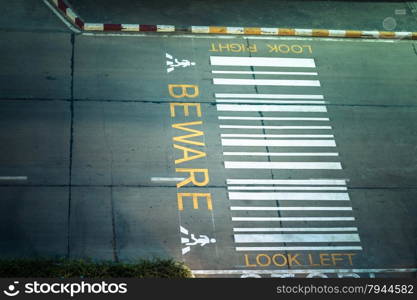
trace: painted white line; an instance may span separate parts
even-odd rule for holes
[[[318,250],[326,251],[329,250],[355,250],[359,251],[362,250],[362,246],[309,246],[311,247],[308,246],[304,247],[236,247],[236,251],[284,251],[288,250],[289,251]]]
[[[278,112],[327,112],[326,106],[304,105],[249,105],[227,104],[217,104],[216,107],[218,111],[234,111],[238,112],[243,111],[250,111],[257,112],[261,111]]]
[[[275,185],[346,185],[346,179],[308,179],[304,180],[292,179],[227,179],[227,185],[242,184],[251,184],[255,185],[259,184],[262,185],[266,184]]]
[[[335,140],[276,140],[254,139],[221,139],[222,146],[268,146],[291,147],[336,147]]]
[[[247,222],[245,221],[255,222],[288,221],[355,221],[354,217],[232,217],[232,221],[241,222]]]
[[[24,181],[28,180],[28,177],[26,176],[0,176],[0,180],[9,181]]]
[[[328,102],[319,100],[320,101],[312,100],[247,100],[229,99],[231,100],[225,99],[218,99],[217,98],[216,103],[249,103],[276,104],[325,104]]]
[[[308,58],[284,58],[262,57],[244,57],[222,56],[210,56],[210,64],[214,66],[254,66],[277,67],[294,67],[315,68],[314,59]]]
[[[345,231],[350,232],[358,231],[356,227],[318,227],[312,228],[314,227],[300,228],[289,227],[285,228],[264,228],[242,227],[240,228],[233,228],[234,233],[235,232],[305,232],[347,232]]]
[[[279,186],[281,187],[273,186],[228,186],[228,190],[339,190],[346,191],[348,187],[342,186],[343,187],[326,186],[322,186],[318,187],[314,186],[301,186],[303,187],[297,186],[284,186],[286,187]]]
[[[289,129],[294,130],[330,130],[333,128],[330,126],[264,126],[244,125],[219,125],[219,128],[224,129],[272,129],[285,130]]]
[[[329,118],[324,118],[304,117],[244,117],[224,116],[218,116],[219,121],[220,120],[254,120],[252,121],[259,120],[267,120],[286,121],[329,121]]]
[[[228,192],[229,199],[232,200],[337,200],[339,201],[350,200],[348,193],[343,193],[325,192],[321,193],[317,192],[310,193],[296,192]]]
[[[340,273],[345,273],[349,274],[354,273],[412,273],[417,272],[417,268],[393,268],[391,269],[285,269],[281,270],[271,269],[267,270],[263,269],[225,270],[192,270],[192,273],[196,275],[232,275],[255,274],[263,274],[268,275],[277,274],[314,274],[321,273],[319,274]],[[330,249],[334,251],[334,248]]]
[[[184,181],[185,179],[186,178],[172,177],[151,177],[151,181],[155,182],[168,181],[176,181],[174,182],[180,181]]]
[[[254,207],[244,206],[232,206],[230,209],[234,211],[350,211],[353,209],[350,207],[306,207],[302,206],[298,207],[275,207],[258,206]]]
[[[320,87],[320,81],[316,80],[283,80],[261,79],[242,79],[220,78],[213,78],[213,84],[218,85],[243,85],[266,86],[305,86]]]
[[[341,163],[337,162],[258,162],[232,161],[224,161],[225,168],[230,169],[318,169],[328,169],[328,170],[332,169],[336,170],[337,169],[342,169]]]
[[[357,234],[325,234],[320,234],[234,234],[235,243],[300,243],[310,243],[315,242],[319,243],[328,242],[360,242],[359,235]]]
[[[218,98],[251,98],[272,99],[318,99],[316,100],[324,99],[324,95],[310,94],[247,94],[225,93],[215,93],[215,97]]]
[[[284,72],[264,71],[228,71],[214,70],[213,69],[212,74],[250,74],[269,75],[291,75],[304,76],[302,75],[311,76],[316,76],[319,74],[316,72]]]
[[[332,135],[318,134],[314,135],[304,134],[294,134],[290,135],[282,134],[221,134],[221,137],[236,137],[243,138],[241,137],[258,138],[334,138],[334,136]]]
[[[225,156],[338,156],[338,153],[334,152],[282,152],[223,152],[224,157]]]

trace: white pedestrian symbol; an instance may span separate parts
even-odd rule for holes
[[[181,60],[179,60],[171,55],[167,53],[166,52],[167,63],[166,61],[167,67],[167,73],[169,73],[175,70],[175,68],[180,68],[180,67],[184,68],[192,66],[195,66],[195,62],[191,62],[191,61],[185,59]]]
[[[185,247],[182,248],[182,255],[184,255],[190,252],[192,246],[195,246],[200,245],[200,247],[202,247],[208,244],[212,243],[212,244],[216,242],[216,239],[212,238],[210,238],[206,235],[200,235],[197,238],[195,234],[190,234],[188,230],[180,225],[180,232],[186,237],[182,236],[181,238],[181,242]]]

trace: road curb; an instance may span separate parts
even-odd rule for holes
[[[243,27],[211,26],[185,26],[163,25],[127,24],[117,24],[95,23],[86,22],[63,0],[47,0],[53,4],[56,10],[62,14],[77,28],[84,32],[112,32],[141,33],[153,32],[158,33],[182,33],[201,34],[244,35],[281,36],[308,37],[354,38],[373,39],[404,39],[417,40],[417,32],[370,31],[354,30],[308,29],[286,28]]]

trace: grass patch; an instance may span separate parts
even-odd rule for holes
[[[182,263],[164,259],[142,260],[134,263],[119,263],[103,261],[104,262],[95,262],[88,260],[47,259],[33,259],[23,258],[21,259],[0,259],[0,277],[33,277],[56,278],[113,278],[117,277],[130,278],[191,278],[193,273]]]

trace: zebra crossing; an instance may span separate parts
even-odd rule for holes
[[[326,107],[328,103],[320,92],[321,83],[314,58],[286,58],[264,57],[210,56],[223,156],[227,177],[227,191],[232,219],[235,247],[235,251],[328,251],[333,250],[358,251],[362,250],[347,186],[347,180],[343,178],[343,167],[340,161],[335,138]],[[327,178],[320,177],[320,171],[330,172]],[[268,87],[260,92],[258,87]],[[248,92],[252,87],[255,92]]]

